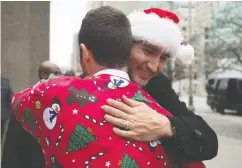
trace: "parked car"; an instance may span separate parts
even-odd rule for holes
[[[222,114],[224,114],[225,110],[225,109],[234,110],[240,115],[242,115],[242,78],[210,78],[207,82],[206,86],[207,96],[207,104],[213,109]]]

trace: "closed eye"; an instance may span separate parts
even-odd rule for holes
[[[154,52],[148,49],[143,49],[143,50],[146,55],[150,55],[154,54]]]

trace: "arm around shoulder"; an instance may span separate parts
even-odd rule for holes
[[[163,74],[159,74],[149,82],[145,88],[148,93],[163,107],[170,112],[174,116],[170,120],[175,125],[176,131],[178,135],[175,141],[172,141],[172,143],[176,143],[177,149],[182,152],[182,157],[188,160],[196,160],[201,161],[210,159],[214,158],[217,154],[218,150],[218,141],[217,136],[213,129],[204,121],[202,117],[196,115],[191,111],[188,110],[185,103],[180,101],[174,90],[172,88],[167,77]]]

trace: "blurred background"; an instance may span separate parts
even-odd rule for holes
[[[10,81],[14,92],[21,90],[30,85],[35,84],[38,79],[36,70],[39,64],[45,60],[49,60],[59,65],[64,72],[72,70],[76,73],[81,74],[81,69],[78,63],[78,56],[77,33],[80,27],[82,19],[88,10],[104,5],[109,5],[119,9],[128,14],[133,11],[154,7],[172,11],[178,15],[180,19],[180,26],[183,32],[186,43],[190,43],[195,48],[195,59],[189,68],[183,68],[173,61],[168,62],[165,71],[180,99],[186,102],[188,107],[195,110],[195,113],[202,116],[212,127],[217,132],[219,139],[219,154],[215,159],[205,162],[208,168],[241,168],[242,144],[242,102],[242,6],[242,2],[236,1],[191,1],[99,1],[75,0],[59,0],[57,1],[7,1],[1,2],[1,75]]]

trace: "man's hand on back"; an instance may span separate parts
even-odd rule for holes
[[[165,116],[158,113],[145,104],[133,100],[123,96],[123,103],[112,99],[107,99],[107,105],[102,106],[102,108],[106,114],[105,116],[105,120],[110,123],[114,125],[125,129],[125,130],[115,127],[113,130],[115,134],[122,137],[134,140],[141,141],[153,141],[161,138],[165,138],[172,137],[173,135],[172,127],[169,119]]]

